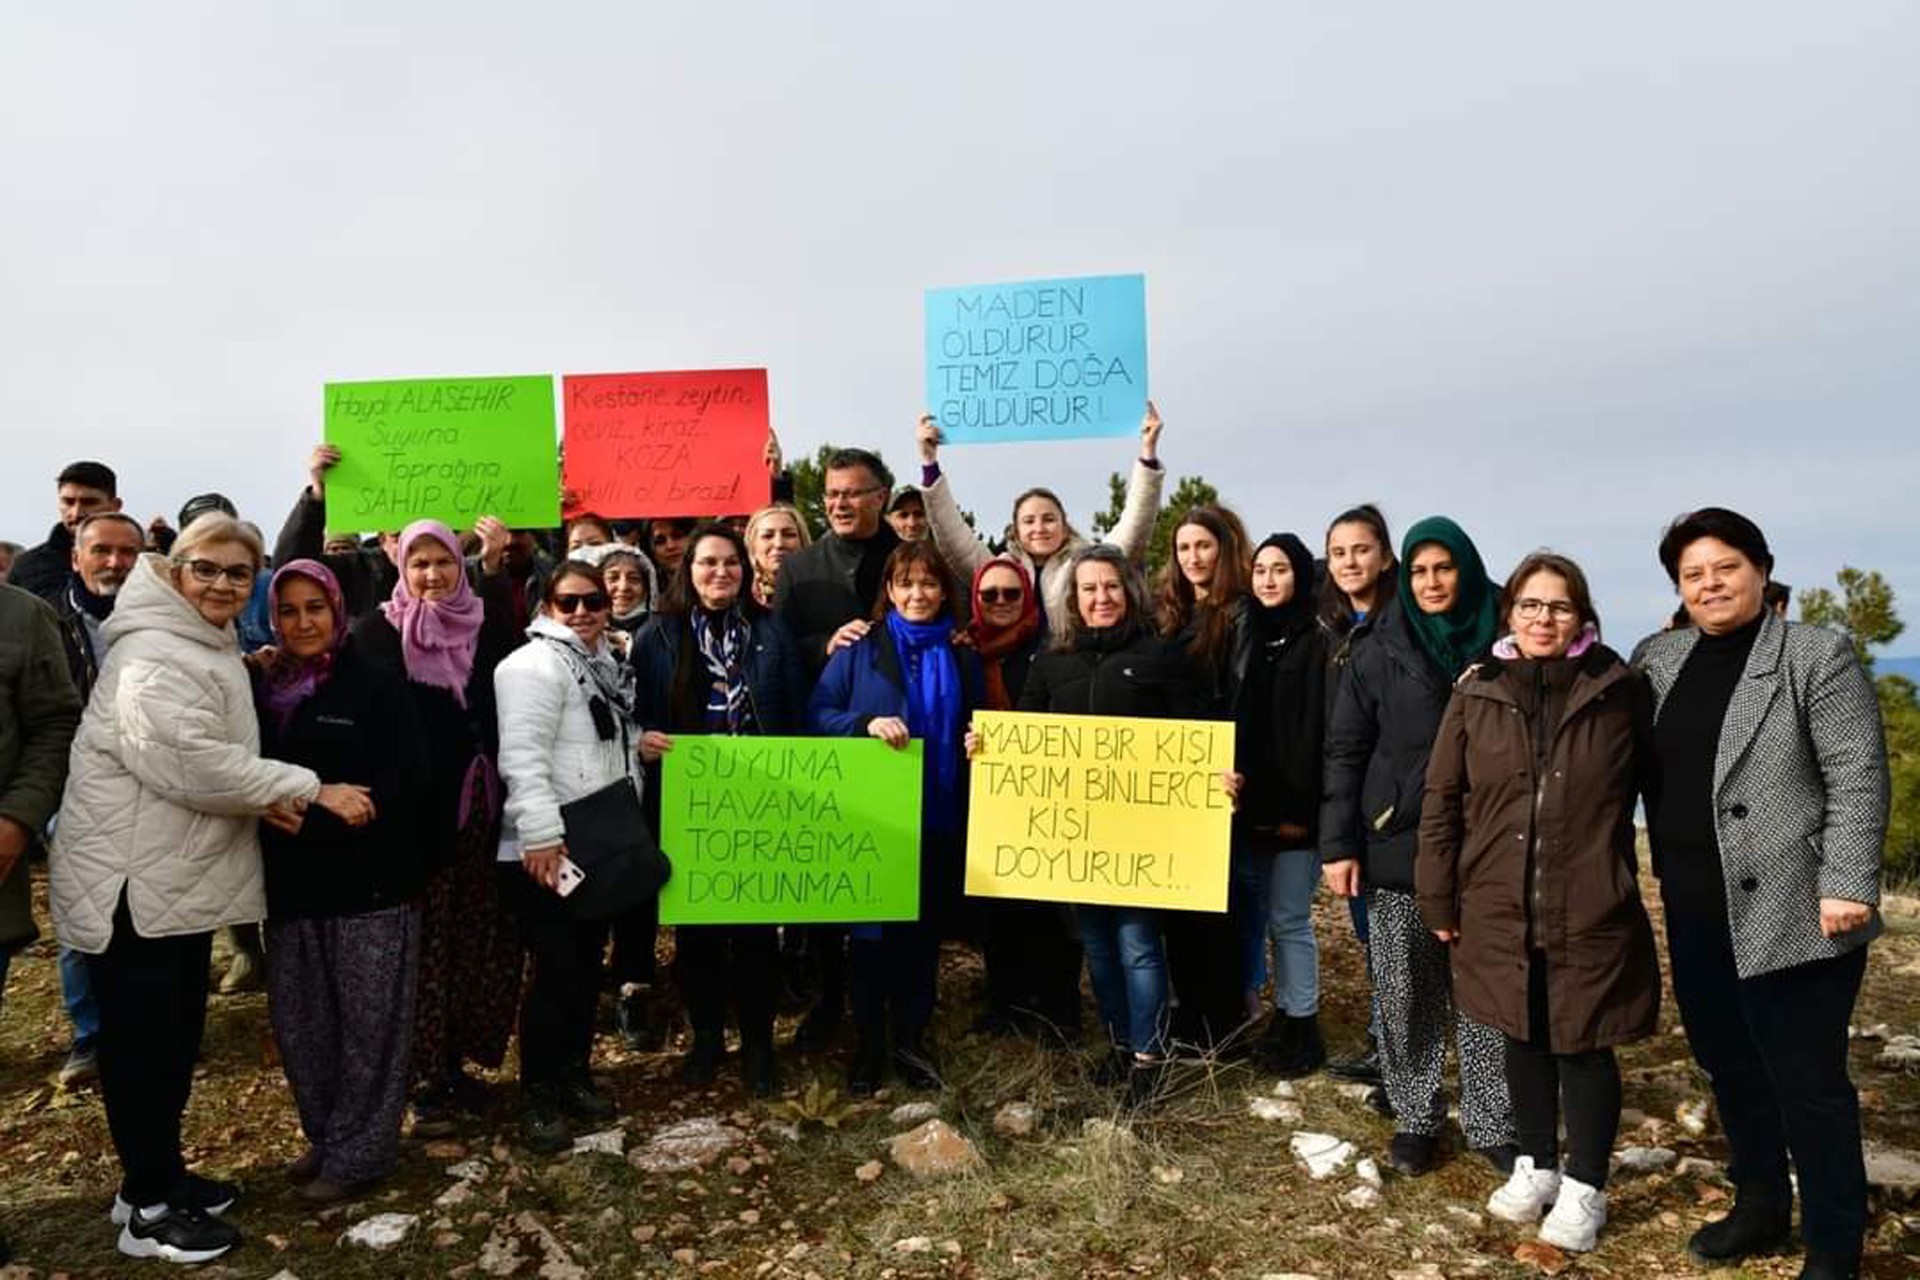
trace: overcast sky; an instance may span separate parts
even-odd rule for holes
[[[1137,3],[215,4],[176,4],[6,5],[0,22],[0,368],[6,378],[0,536],[37,542],[52,520],[52,475],[76,456],[109,461],[142,518],[217,486],[272,532],[297,492],[328,379],[766,365],[777,428],[793,454],[826,440],[877,445],[904,470],[921,397],[922,291],[927,286],[1134,270],[1147,275],[1152,393],[1169,423],[1162,451],[1173,473],[1209,477],[1256,531],[1295,528],[1316,545],[1336,509],[1378,499],[1398,531],[1425,513],[1455,515],[1498,573],[1542,543],[1585,561],[1617,645],[1651,627],[1673,600],[1652,553],[1664,520],[1690,505],[1731,504],[1763,523],[1789,582],[1825,580],[1844,562],[1886,570],[1920,629],[1920,75],[1920,7],[1910,3],[1476,4]],[[1017,488],[1051,483],[1084,522],[1131,449],[1113,440],[950,449],[947,466],[961,501],[996,524]]]

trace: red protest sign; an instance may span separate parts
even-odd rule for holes
[[[736,369],[563,376],[564,446],[563,486],[570,495],[567,514],[589,511],[612,518],[656,516],[721,516],[751,512],[768,502],[770,489],[763,454],[770,427],[765,369]]]

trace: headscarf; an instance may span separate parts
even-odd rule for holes
[[[1314,594],[1314,563],[1312,553],[1301,539],[1291,531],[1270,535],[1255,547],[1252,559],[1257,560],[1261,552],[1270,547],[1279,547],[1289,562],[1294,578],[1294,589],[1288,600],[1277,607],[1267,607],[1250,588],[1247,594],[1249,613],[1258,637],[1263,640],[1288,638],[1316,624],[1316,609]]]
[[[974,572],[971,588],[972,622],[967,631],[973,647],[983,664],[986,708],[994,710],[1013,710],[1012,700],[1004,678],[1004,660],[1041,631],[1042,615],[1034,582],[1022,564],[1011,556],[1001,553],[987,559]],[[1017,577],[1023,592],[1019,617],[1011,626],[994,628],[985,622],[980,592],[982,580],[988,571],[997,568],[1010,569]]]
[[[1404,535],[1401,552],[1402,571],[1397,590],[1404,617],[1421,650],[1447,683],[1454,681],[1471,661],[1487,651],[1497,634],[1495,593],[1475,544],[1453,519],[1435,515],[1416,522]],[[1438,543],[1450,552],[1458,572],[1458,588],[1454,604],[1443,614],[1422,613],[1413,593],[1411,568],[1415,549],[1427,543]]]
[[[952,647],[954,624],[945,616],[928,623],[910,622],[896,610],[887,611],[886,624],[901,659],[907,698],[909,734],[924,741],[923,765],[928,791],[924,825],[931,830],[955,830],[962,822],[959,783],[964,707],[957,660]]]
[[[399,576],[389,600],[380,605],[381,613],[400,635],[405,669],[410,680],[450,691],[461,708],[466,706],[466,686],[472,672],[478,634],[484,620],[484,605],[467,580],[457,538],[445,524],[432,520],[417,520],[402,530],[398,545]],[[439,600],[424,600],[410,594],[404,565],[411,546],[421,537],[431,537],[447,548],[456,560],[456,584],[451,595]]]
[[[622,557],[630,559],[637,565],[646,584],[645,600],[639,607],[627,614],[611,614],[611,627],[630,633],[638,630],[653,612],[658,592],[657,571],[651,560],[636,547],[618,541],[577,548],[569,552],[566,558],[570,561],[582,562],[603,570],[609,560]]]
[[[341,588],[333,572],[315,559],[296,559],[279,568],[272,576],[266,593],[274,638],[281,650],[264,677],[261,699],[283,731],[300,705],[325,685],[348,635],[348,617]],[[298,658],[287,651],[277,612],[284,583],[290,577],[302,577],[318,586],[327,598],[333,615],[333,633],[325,652],[310,658]]]

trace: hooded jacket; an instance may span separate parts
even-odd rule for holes
[[[1378,609],[1351,632],[1345,664],[1339,668],[1324,750],[1324,779],[1320,829],[1322,863],[1359,859],[1368,885],[1408,893],[1415,891],[1414,865],[1428,758],[1452,690],[1418,646],[1397,599]]]
[[[70,773],[49,865],[50,900],[58,936],[70,948],[93,955],[104,952],[112,938],[114,913],[124,890],[136,932],[143,937],[186,935],[263,918],[266,899],[256,817],[274,804],[315,798],[321,781],[309,768],[262,758],[249,676],[238,654],[234,627],[211,627],[173,585],[163,556],[144,554],[121,590],[105,631],[110,647],[73,744]]]
[[[67,678],[60,639],[51,609],[22,590],[0,584],[0,814],[37,838],[58,806],[68,767],[69,748],[80,716],[80,698]],[[31,913],[28,860],[22,855],[0,886],[0,954],[37,936]]]
[[[1522,1041],[1533,1040],[1560,1054],[1584,1052],[1643,1038],[1656,1028],[1660,981],[1652,933],[1638,885],[1634,811],[1651,759],[1652,698],[1648,683],[1611,651],[1597,646],[1555,670],[1536,662],[1487,659],[1460,678],[1449,703],[1428,763],[1416,876],[1421,914],[1428,927],[1459,933],[1452,955],[1455,999],[1467,1014]],[[1546,956],[1548,1028],[1533,1027],[1529,1015],[1527,955],[1532,951]]]
[[[944,472],[923,488],[923,498],[935,543],[959,581],[970,581],[979,566],[996,554],[967,523],[960,511]],[[1166,471],[1160,466],[1136,459],[1132,469],[1121,517],[1102,541],[1109,542],[1135,561],[1143,556],[1159,514]],[[1084,538],[1069,540],[1038,569],[1009,528],[1005,555],[1017,560],[1037,584],[1050,635],[1062,635],[1072,628],[1075,621],[1069,599],[1070,579],[1068,569],[1075,551],[1092,544]]]

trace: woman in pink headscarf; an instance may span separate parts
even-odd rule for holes
[[[497,737],[492,670],[516,646],[507,581],[501,567],[509,530],[490,516],[475,525],[483,549],[471,576],[453,531],[437,521],[419,520],[403,529],[395,552],[400,576],[388,601],[353,626],[353,645],[372,663],[405,676],[424,725],[431,773],[422,825],[429,873],[422,907],[419,974],[412,1045],[413,1134],[426,1137],[451,1134],[456,1108],[477,1109],[483,1092],[462,1068],[468,1062],[493,1069],[501,1064],[512,1032],[520,984],[521,952],[512,918],[499,901],[493,867],[502,797],[496,766]]]

